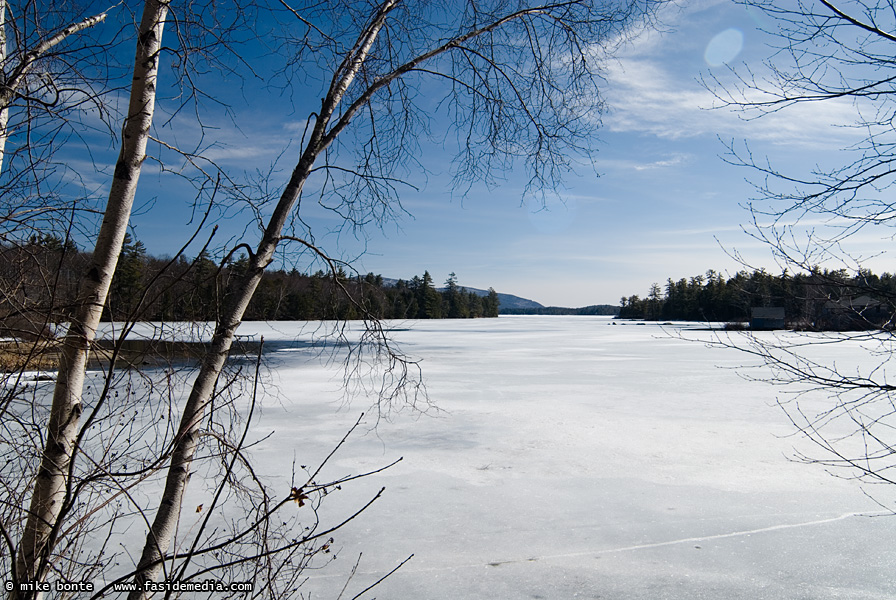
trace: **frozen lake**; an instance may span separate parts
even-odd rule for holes
[[[775,404],[776,388],[742,379],[732,367],[751,362],[744,354],[677,339],[656,325],[614,324],[601,317],[503,317],[494,320],[414,322],[393,335],[406,352],[421,359],[430,398],[440,411],[424,416],[405,411],[353,437],[327,470],[331,478],[379,467],[401,456],[401,464],[333,495],[324,516],[348,513],[385,485],[385,496],[335,537],[340,559],[310,577],[305,588],[312,598],[336,598],[360,552],[364,554],[347,599],[413,553],[414,558],[376,590],[375,597],[402,599],[514,598],[689,599],[880,599],[896,597],[892,571],[896,561],[896,520],[881,513],[857,483],[833,477],[820,467],[790,462],[795,448],[810,451]],[[339,366],[325,367],[310,349],[296,348],[269,352],[271,392],[255,431],[276,433],[255,454],[270,472],[288,473],[292,464],[316,464],[370,404],[364,397],[344,405]],[[246,324],[239,333],[261,333],[269,340],[294,338],[296,324]],[[893,494],[879,487],[868,490],[887,503]]]

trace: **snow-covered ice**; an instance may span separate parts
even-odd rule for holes
[[[359,554],[363,555],[348,598],[413,553],[414,558],[377,588],[376,597],[404,599],[513,598],[689,599],[879,599],[895,597],[896,521],[870,499],[856,482],[834,477],[818,466],[792,462],[794,450],[816,452],[797,436],[775,400],[776,388],[743,379],[733,367],[752,362],[748,355],[677,338],[674,326],[616,324],[599,317],[503,317],[491,320],[403,322],[393,336],[406,352],[421,359],[430,398],[438,410],[426,415],[403,411],[353,436],[326,470],[333,477],[374,469],[402,456],[403,461],[388,471],[360,481],[327,498],[324,519],[348,513],[385,485],[386,493],[367,512],[335,536],[340,558],[310,577],[304,588],[311,598],[336,598]],[[254,432],[275,434],[254,452],[270,478],[282,473],[286,493],[293,462],[311,465],[322,459],[372,400],[360,396],[345,404],[340,366],[324,364],[311,348],[272,343],[268,355],[270,391]],[[246,324],[239,333],[263,335],[270,342],[309,338],[294,324]],[[883,487],[865,490],[885,501],[894,494]],[[709,332],[689,331],[687,337],[708,338]]]

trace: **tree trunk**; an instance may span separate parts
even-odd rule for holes
[[[8,58],[7,35],[6,17],[7,9],[7,0],[0,0],[0,65],[5,64]],[[8,104],[3,104],[0,108],[0,173],[2,173],[5,150],[8,135],[7,128],[9,113]],[[5,88],[7,84],[5,72],[0,71],[0,88]]]
[[[146,599],[145,582],[157,579],[176,528],[193,458],[197,447],[199,428],[212,397],[215,385],[230,351],[236,331],[266,268],[271,262],[290,213],[295,206],[317,158],[333,139],[327,132],[330,119],[367,57],[388,13],[398,0],[388,0],[381,6],[372,22],[360,34],[354,47],[334,74],[327,97],[323,99],[321,111],[317,118],[308,143],[265,229],[263,237],[250,260],[248,270],[231,291],[231,298],[219,319],[209,352],[203,361],[183,413],[167,476],[165,489],[156,516],[148,533],[135,578],[136,589],[128,595],[129,600],[142,600]]]
[[[97,329],[126,232],[144,158],[154,109],[159,54],[168,1],[147,0],[139,31],[128,113],[123,129],[121,150],[115,170],[106,209],[93,254],[93,264],[85,276],[75,315],[64,340],[42,460],[37,476],[28,518],[16,561],[15,578],[19,582],[45,579],[69,491],[72,463],[82,406],[82,395],[88,354]],[[20,598],[26,596],[14,590],[9,597]]]
[[[163,494],[156,516],[148,533],[135,578],[136,590],[129,593],[129,600],[146,599],[145,582],[156,580],[161,569],[163,558],[169,547],[175,532],[181,509],[183,496],[189,480],[191,466],[199,438],[199,427],[205,415],[205,409],[211,401],[215,385],[229,354],[237,329],[267,266],[272,260],[287,215],[296,202],[317,155],[306,151],[281,199],[256,253],[250,258],[249,267],[232,291],[233,300],[228,303],[219,319],[209,350],[202,363],[182,415]],[[283,214],[282,221],[276,217]]]

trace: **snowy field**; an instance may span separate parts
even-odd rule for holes
[[[385,496],[335,537],[339,560],[312,574],[304,587],[307,598],[337,598],[360,552],[363,556],[345,598],[351,597],[411,554],[415,557],[377,588],[375,597],[396,599],[545,598],[768,600],[883,599],[896,597],[893,568],[896,563],[896,520],[882,512],[857,483],[833,477],[818,466],[789,461],[795,450],[816,452],[798,437],[774,399],[780,390],[739,377],[732,367],[751,362],[744,354],[675,338],[678,328],[630,323],[613,325],[604,317],[520,317],[489,320],[403,322],[393,336],[406,352],[421,359],[430,398],[439,410],[426,416],[402,411],[371,430],[372,420],[336,455],[326,472],[331,478],[376,468],[403,456],[401,464],[328,497],[324,519],[348,513],[385,485]],[[268,354],[268,396],[255,433],[276,433],[255,452],[269,476],[289,473],[293,464],[317,464],[371,402],[359,397],[345,405],[339,365],[326,366],[307,346],[272,343]],[[239,332],[263,334],[268,342],[308,339],[297,324],[246,324]],[[866,490],[887,503],[894,494],[883,487]],[[709,332],[685,331],[689,338],[708,338]],[[850,353],[850,347],[838,346],[828,352]]]

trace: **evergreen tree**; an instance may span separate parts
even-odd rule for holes
[[[135,307],[142,289],[142,283],[146,266],[146,252],[144,244],[140,240],[135,241],[130,234],[126,232],[121,251],[110,287],[109,296],[109,310],[105,311],[104,317],[110,319],[125,319]]]
[[[420,318],[431,318],[436,319],[442,317],[442,299],[440,294],[435,290],[431,276],[427,269],[424,273],[419,291],[420,307]]]
[[[491,286],[488,290],[488,294],[486,297],[484,306],[483,315],[485,317],[494,318],[499,316],[499,298],[497,292]]]
[[[658,283],[653,283],[649,291],[647,302],[647,311],[646,318],[650,320],[657,320],[661,317],[662,311],[662,292]]]
[[[469,303],[466,290],[458,287],[456,274],[451,272],[446,282],[446,289],[444,293],[445,299],[443,314],[450,318],[469,318]]]

